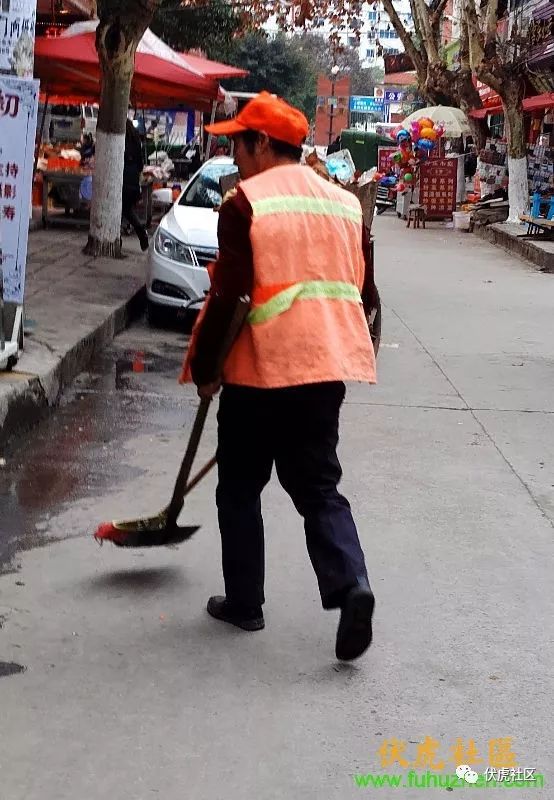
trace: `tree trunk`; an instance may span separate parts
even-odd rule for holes
[[[102,74],[102,87],[97,129],[95,167],[89,236],[84,250],[86,254],[95,256],[121,257],[121,232],[122,188],[126,125],[136,49],[152,18],[158,0],[128,2],[124,7],[120,1],[102,0],[98,3],[100,17],[96,38],[96,43]]]
[[[456,95],[456,84],[453,73],[440,61],[429,63],[427,69],[427,77],[423,91],[424,95],[433,105],[458,106],[458,99]]]
[[[125,144],[125,129],[130,92],[131,78],[130,74],[113,72],[108,76],[104,75],[96,138],[95,169],[89,234],[85,253],[95,256],[121,257],[122,182]]]
[[[508,222],[513,223],[521,223],[520,217],[528,211],[529,193],[525,136],[523,113],[521,102],[517,105],[503,101],[508,147],[509,195],[510,208]]]

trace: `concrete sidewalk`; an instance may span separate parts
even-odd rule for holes
[[[20,430],[34,424],[50,408],[58,403],[64,387],[87,366],[94,351],[110,340],[125,327],[135,304],[139,305],[144,281],[144,256],[134,238],[125,239],[126,258],[118,261],[88,258],[82,254],[86,233],[57,229],[30,233],[25,300],[26,331],[25,350],[12,373],[0,372],[0,445]]]
[[[432,223],[427,230],[408,230],[392,213],[376,219],[376,273],[384,309],[378,386],[351,385],[343,412],[340,453],[345,471],[343,489],[352,504],[377,598],[374,647],[358,664],[338,665],[333,658],[337,613],[322,613],[299,516],[274,477],[263,496],[267,558],[267,628],[253,636],[217,623],[205,614],[206,597],[222,589],[214,473],[188,497],[182,522],[203,527],[184,547],[140,552],[95,546],[90,534],[100,520],[151,513],[167,502],[197,405],[194,389],[176,384],[185,340],[181,332],[151,330],[141,324],[126,330],[79,381],[59,412],[18,443],[0,474],[0,545],[19,548],[8,573],[0,577],[0,800],[424,800],[427,793],[408,784],[409,772],[451,774],[459,763],[470,763],[480,772],[513,754],[518,766],[536,768],[548,784],[511,793],[518,800],[553,800],[552,716],[554,587],[551,568],[554,515],[553,280],[491,245]],[[216,409],[212,409],[197,464],[212,456],[216,445]],[[429,797],[477,800],[490,794],[471,787],[432,792]],[[401,786],[359,787],[354,775],[400,776]],[[146,370],[132,370],[138,352],[145,358]]]
[[[475,234],[481,238],[507,251],[517,258],[524,259],[542,272],[554,273],[554,241],[549,239],[545,236],[535,236],[531,238],[526,238],[527,225],[523,225],[503,223],[496,223],[487,226],[483,226],[475,229]]]

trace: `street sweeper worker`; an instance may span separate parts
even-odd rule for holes
[[[221,205],[218,230],[219,256],[212,270],[211,293],[193,335],[187,363],[201,398],[214,396],[222,386],[218,417],[218,484],[216,496],[221,536],[225,596],[212,597],[207,605],[210,616],[252,632],[264,628],[264,534],[260,498],[275,465],[278,478],[304,520],[307,548],[317,579],[324,609],[341,609],[335,654],[343,661],[359,657],[371,644],[374,601],[357,532],[348,501],[337,490],[342,472],[337,455],[340,408],[345,396],[345,381],[376,382],[375,357],[365,314],[375,305],[376,291],[360,203],[354,195],[323,179],[300,161],[309,123],[301,112],[273,95],[263,92],[248,103],[235,119],[207,127],[212,134],[232,137],[241,181],[234,195]],[[239,299],[246,294],[252,299],[249,315],[226,360],[222,376],[217,374],[217,356]]]

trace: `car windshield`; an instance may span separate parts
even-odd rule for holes
[[[53,105],[51,108],[51,115],[55,116],[66,117],[80,117],[81,113],[81,110],[79,106],[63,105]]]
[[[181,198],[180,205],[207,208],[214,208],[220,205],[222,201],[222,197],[220,183],[221,178],[238,172],[236,164],[222,163],[209,163],[204,166],[200,172],[190,185]]]

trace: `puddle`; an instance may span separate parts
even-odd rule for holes
[[[170,441],[192,416],[193,407],[183,399],[183,390],[177,382],[185,345],[185,337],[151,332],[131,328],[122,335],[127,340],[118,344],[118,340],[95,357],[87,373],[80,375],[65,395],[59,408],[47,419],[31,431],[18,437],[1,454],[3,460],[0,475],[0,573],[14,572],[14,558],[17,552],[41,546],[53,541],[83,534],[82,530],[57,530],[54,521],[58,513],[83,498],[101,497],[115,487],[129,483],[148,469],[148,458],[143,469],[126,463],[126,441],[138,436],[167,437]],[[150,346],[135,349],[127,346],[134,338]]]
[[[127,352],[115,361],[115,390],[120,391],[126,391],[132,388],[138,391],[146,391],[152,384],[150,376],[161,377],[177,383],[178,377],[178,369],[182,360],[183,349],[179,349],[174,355],[162,355],[152,352],[137,351]]]

